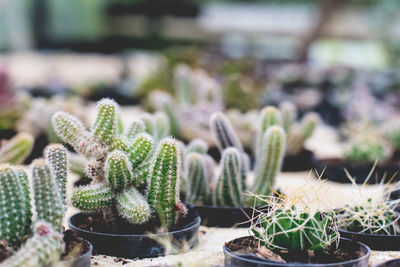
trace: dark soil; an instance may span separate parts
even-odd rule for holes
[[[0,263],[7,259],[9,257],[13,255],[11,254],[13,254],[11,250],[7,245],[5,241],[0,241]]]
[[[65,249],[62,255],[61,256],[61,260],[68,260],[74,258],[76,258],[84,254],[89,251],[90,247],[90,244],[86,241],[85,241],[77,235],[74,231],[68,230],[63,233],[65,234],[64,235],[63,240],[65,244]]]
[[[244,237],[225,243],[225,246],[232,251],[243,255],[256,256],[260,258],[260,260],[265,260],[277,262],[295,262],[320,264],[333,263],[337,263],[356,259],[364,256],[364,253],[360,252],[357,243],[352,243],[346,251],[341,249],[337,250],[334,244],[328,251],[299,251],[291,252],[284,250],[270,250],[264,247],[260,247],[257,239],[253,237]]]
[[[139,225],[132,224],[128,222],[122,218],[119,218],[115,221],[106,223],[101,213],[88,214],[80,213],[73,222],[73,224],[79,228],[89,231],[112,234],[138,234],[155,233],[160,228],[160,224],[156,219],[152,219],[147,223]],[[180,219],[173,229],[169,230],[172,231],[179,230],[185,227],[193,221],[193,215],[189,214],[189,215]]]

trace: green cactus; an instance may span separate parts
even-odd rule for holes
[[[53,144],[46,147],[45,152],[45,157],[52,167],[57,183],[59,191],[64,202],[66,202],[66,194],[67,172],[67,151],[65,147],[60,144]]]
[[[37,159],[32,162],[32,175],[33,193],[36,211],[36,216],[38,220],[43,220],[48,222],[52,224],[54,228],[58,231],[62,231],[62,222],[64,215],[65,209],[64,205],[63,200],[59,191],[56,179],[50,164],[43,159]]]
[[[153,148],[154,142],[152,137],[147,134],[143,133],[137,136],[133,141],[127,152],[127,154],[131,163],[133,169],[137,168],[137,167],[149,157]]]
[[[114,196],[111,188],[106,185],[102,184],[95,184],[93,185],[89,185],[81,187],[75,190],[71,198],[71,204],[75,207],[79,209],[84,212],[93,212],[100,211],[108,207],[112,204]]]
[[[99,142],[103,144],[109,145],[117,134],[118,130],[118,105],[113,100],[109,99],[103,99],[98,102],[97,107],[97,113],[96,120],[92,127],[92,131],[94,139]]]
[[[191,72],[188,66],[181,64],[176,67],[174,71],[174,79],[175,87],[177,94],[179,102],[184,105],[189,105],[193,104],[194,98],[194,91],[193,93],[194,88],[193,81],[192,82]]]
[[[201,139],[194,139],[188,144],[185,150],[185,154],[189,155],[190,153],[195,152],[201,154],[206,154],[208,150],[208,144],[204,141]]]
[[[295,105],[291,102],[287,101],[283,102],[279,105],[280,112],[281,110],[282,123],[283,129],[284,127],[285,132],[289,132],[290,129],[296,120],[297,118],[297,109]]]
[[[105,175],[109,185],[114,189],[120,189],[125,188],[132,183],[132,167],[127,155],[121,151],[116,150],[108,154],[105,165]]]
[[[255,181],[253,187],[253,191],[255,194],[270,195],[274,181],[281,168],[282,163],[286,146],[286,138],[285,133],[282,127],[275,125],[268,128],[264,135],[260,149],[260,154],[256,161],[254,177]]]
[[[14,254],[8,258],[0,264],[1,266],[14,267],[18,267],[22,266],[26,267],[49,266],[56,262],[60,260],[60,256],[64,249],[64,243],[61,234],[55,232],[51,225],[47,223],[43,222],[37,222],[34,226],[34,233],[32,237],[28,238],[24,245]]]
[[[169,135],[170,133],[170,122],[168,117],[165,113],[161,112],[157,112],[154,116],[155,126],[155,137],[158,141],[159,140]]]
[[[116,150],[127,151],[129,146],[129,143],[128,139],[123,136],[119,135],[121,136],[116,136],[111,143],[110,148],[110,150]]]
[[[276,108],[272,106],[266,106],[268,107],[263,108],[261,112],[260,113],[260,118],[258,122],[256,137],[256,153],[257,157],[258,157],[262,156],[260,154],[262,151],[264,134],[268,128],[274,125],[281,125],[282,121],[281,115],[280,111]]]
[[[228,119],[224,114],[220,112],[215,112],[210,118],[210,126],[211,132],[221,153],[223,152],[223,150],[229,147],[236,147],[239,151],[243,151],[243,147],[235,133],[231,124]]]
[[[241,159],[242,161],[241,153],[235,147],[230,147],[225,150],[222,156],[221,163],[222,167],[221,172],[216,185],[215,194],[215,204],[218,206],[240,206],[242,202],[241,197],[242,199],[241,166],[242,166]]]
[[[131,122],[128,128],[126,134],[126,138],[127,136],[128,140],[132,140],[139,134],[145,132],[145,124],[140,120],[135,120]]]
[[[185,161],[186,175],[185,173],[186,181],[186,201],[190,203],[202,203],[206,202],[209,197],[210,193],[208,189],[208,171],[206,163],[205,156],[196,152],[192,152],[186,157]]]
[[[164,230],[170,229],[176,222],[178,217],[176,206],[179,202],[179,186],[180,156],[178,143],[172,138],[169,137],[162,139],[152,161],[151,167],[148,179],[148,201],[153,211],[157,214],[162,226]]]
[[[149,205],[143,195],[133,187],[129,189],[125,190],[118,196],[117,201],[117,208],[121,216],[126,219],[130,222],[136,224],[140,224],[144,223],[148,221],[151,213]]]
[[[5,164],[0,166],[0,239],[5,239],[11,244],[18,245],[24,236],[30,233],[31,229],[32,211],[28,179],[26,174],[22,169],[17,170],[9,165]]]
[[[143,114],[140,116],[140,120],[144,123],[145,127],[145,132],[152,136],[154,136],[156,133],[156,123],[154,118],[152,115],[145,113],[147,114]]]
[[[32,135],[27,133],[20,133],[15,136],[6,142],[0,149],[0,163],[7,163],[15,165],[22,164],[24,160],[28,157],[33,147],[34,139]]]
[[[278,249],[291,251],[301,251],[314,250],[321,251],[327,249],[336,241],[339,236],[334,224],[334,213],[332,212],[325,214],[318,212],[305,211],[294,206],[288,207],[281,204],[275,203],[267,212],[262,211],[254,224],[250,227],[251,231],[259,241],[261,245],[273,250]]]

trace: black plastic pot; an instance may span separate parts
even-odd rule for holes
[[[375,265],[373,266],[375,267],[399,267],[400,265],[400,258],[395,259],[391,260]]]
[[[95,253],[103,254],[112,256],[128,258],[145,258],[163,256],[165,255],[165,248],[156,241],[156,239],[173,238],[174,244],[183,246],[186,245],[193,247],[198,244],[198,230],[201,221],[200,217],[196,216],[192,213],[189,212],[188,217],[189,223],[181,229],[166,233],[158,234],[154,234],[154,237],[148,234],[113,234],[90,231],[80,228],[76,226],[76,222],[89,215],[82,213],[78,213],[72,216],[68,220],[69,228],[77,233],[81,237],[91,242],[94,248]]]
[[[287,263],[282,263],[270,261],[264,258],[259,257],[255,255],[235,253],[228,248],[224,244],[223,251],[225,259],[225,266],[249,267],[274,266],[294,266],[298,267],[301,266],[320,267],[324,266],[335,267],[357,267],[368,266],[369,257],[371,252],[369,247],[361,243],[357,243],[355,244],[360,247],[356,249],[358,249],[365,254],[361,257],[356,259],[351,260],[337,263],[320,264],[304,263],[299,262]],[[339,245],[339,249],[349,249],[349,247],[355,245],[350,239],[341,238]]]
[[[313,152],[309,151],[310,150],[303,149],[299,154],[295,155],[286,155],[284,158],[282,166],[282,171],[285,172],[293,172],[306,171],[310,171],[314,166],[312,160],[313,156]]]
[[[363,184],[365,180],[372,168],[374,163],[365,164],[359,163],[351,163],[336,159],[321,160],[314,158],[313,160],[315,169],[320,173],[324,173],[323,177],[329,180],[335,182],[344,183],[348,183],[352,182],[348,179],[344,169],[346,169],[350,173],[355,180],[357,184]],[[368,182],[368,184],[372,184],[379,183],[386,173],[386,179],[391,177],[400,170],[400,165],[397,163],[386,163],[384,164],[378,164],[375,169],[374,172]],[[398,175],[393,179],[398,181]]]
[[[339,232],[342,237],[357,241],[363,243],[368,246],[373,250],[386,251],[400,251],[400,235],[379,235],[353,232],[345,230],[339,229]]]
[[[90,246],[89,250],[88,251],[77,258],[66,260],[64,260],[60,261],[53,265],[55,267],[90,267],[91,263],[91,259],[93,248],[92,244],[85,240],[85,242],[88,242]]]
[[[206,206],[191,204],[187,204],[188,208],[201,217],[202,225],[210,227],[249,227],[251,223],[249,219],[253,217],[254,209],[250,207],[224,207],[210,206]]]

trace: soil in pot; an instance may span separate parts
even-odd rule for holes
[[[324,172],[324,177],[331,181],[342,183],[351,183],[346,174],[344,170],[345,169],[350,173],[355,180],[357,184],[363,184],[366,178],[373,167],[374,163],[354,163],[348,162],[342,159],[332,159],[322,160],[314,159],[315,169],[320,173]],[[376,167],[371,177],[368,182],[368,184],[372,184],[379,183],[386,173],[386,179],[390,178],[400,170],[400,165],[395,162],[387,162],[385,163],[379,163]],[[394,182],[398,180],[399,176],[397,175],[392,181]]]
[[[284,158],[282,166],[282,171],[285,172],[293,172],[306,171],[310,171],[314,166],[312,162],[313,152],[309,151],[310,150],[303,149],[301,152],[295,155],[286,155]]]
[[[366,248],[361,250],[359,243],[344,239],[342,239],[338,251],[335,244],[326,252],[322,251],[302,251],[290,252],[283,250],[271,250],[265,247],[259,247],[259,243],[257,239],[251,236],[246,237],[238,238],[226,243],[225,246],[227,250],[245,259],[254,260],[271,264],[272,263],[297,263],[299,267],[303,264],[324,264],[341,263],[359,259],[369,254],[369,250]]]

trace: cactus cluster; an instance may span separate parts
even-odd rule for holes
[[[16,165],[22,164],[29,155],[33,147],[34,139],[32,135],[27,133],[19,133],[9,140],[4,143],[0,148],[0,163],[7,163],[11,164]]]
[[[102,99],[97,106],[97,118],[89,131],[76,117],[64,112],[56,112],[52,118],[53,127],[58,135],[64,142],[68,143],[78,152],[87,158],[86,174],[92,179],[92,184],[75,189],[71,198],[72,205],[85,212],[102,212],[107,214],[106,218],[114,218],[121,217],[134,224],[142,224],[153,218],[159,220],[162,230],[166,231],[172,228],[176,223],[180,214],[179,207],[179,184],[181,164],[181,156],[178,142],[170,137],[164,137],[169,134],[169,119],[164,113],[148,114],[142,115],[138,120],[134,120],[123,134],[119,125],[120,118],[118,103],[110,99]]]
[[[278,249],[291,251],[324,250],[328,248],[337,240],[339,236],[335,227],[334,220],[335,216],[334,212],[324,213],[317,211],[312,211],[306,207],[300,207],[295,205],[287,206],[284,199],[279,199],[270,204],[270,208],[266,211],[261,211],[252,225],[250,229],[253,234],[259,241],[261,246],[265,246],[272,250]]]
[[[234,130],[229,120],[223,113],[219,112],[214,113],[210,119],[210,127],[212,135],[219,150],[222,155],[219,168],[218,173],[214,173],[214,168],[215,162],[206,153],[206,147],[198,141],[189,144],[187,148],[185,164],[185,173],[187,192],[187,198],[195,203],[206,204],[211,204],[219,206],[240,206],[245,204],[249,199],[242,194],[249,190],[257,194],[266,195],[271,195],[275,179],[279,172],[282,164],[286,143],[286,136],[282,127],[278,125],[280,121],[280,115],[277,109],[272,107],[266,107],[259,115],[257,137],[258,148],[255,154],[254,178],[251,185],[249,181],[250,171],[250,163],[249,156],[244,152],[243,147]]]

